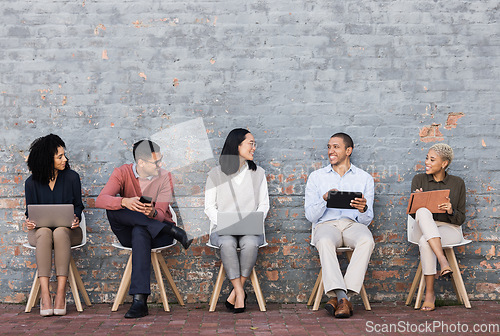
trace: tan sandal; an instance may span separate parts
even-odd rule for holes
[[[423,311],[434,311],[435,309],[435,304],[432,302],[424,302],[420,310]]]
[[[446,277],[450,278],[451,277],[453,273],[452,269],[448,266],[448,267],[443,268],[440,273],[441,278],[442,277]]]

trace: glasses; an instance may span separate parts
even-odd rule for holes
[[[254,148],[257,148],[257,143],[253,141],[251,141],[247,143],[249,144],[249,145]]]
[[[159,160],[153,161],[144,160],[144,161],[155,165],[159,167],[161,165],[162,161],[162,156]]]

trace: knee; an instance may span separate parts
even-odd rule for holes
[[[41,241],[45,241],[52,242],[52,236],[53,238],[52,230],[49,228],[40,228],[36,230],[36,236],[37,242]]]
[[[325,248],[329,247],[334,249],[335,250],[336,250],[336,246],[333,243],[331,239],[323,237],[316,239],[315,245],[317,249]]]
[[[358,240],[357,247],[359,246],[363,246],[367,248],[371,251],[373,251],[375,244],[373,237],[370,235],[364,235]]]
[[[70,233],[70,229],[66,227],[57,227],[53,232],[53,233],[54,240],[65,239],[63,238],[68,238]]]
[[[422,207],[417,210],[415,214],[416,217],[415,217],[417,221],[422,218],[426,218],[431,217],[432,219],[432,214],[428,208]]]
[[[234,240],[224,240],[222,239],[219,241],[220,245],[219,245],[221,249],[232,249],[236,250],[237,248],[237,242]]]
[[[247,238],[245,237],[240,240],[240,247],[242,250],[245,249],[258,249],[259,246],[257,237],[251,237]]]

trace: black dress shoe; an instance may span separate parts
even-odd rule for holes
[[[133,301],[131,306],[127,313],[123,316],[126,318],[138,318],[143,317],[148,315],[148,311],[147,300],[148,295],[146,294],[135,294],[133,297]]]
[[[180,242],[185,249],[188,249],[191,244],[193,240],[194,239],[189,239],[186,232],[181,228],[174,225],[172,225],[168,233],[178,241]]]

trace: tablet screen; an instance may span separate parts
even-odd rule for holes
[[[328,195],[327,204],[328,208],[351,209],[355,209],[349,205],[354,198],[362,198],[362,192],[337,191],[329,191]]]

